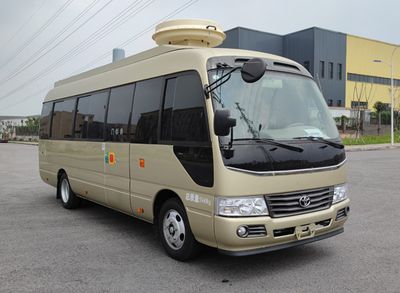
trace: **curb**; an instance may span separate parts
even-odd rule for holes
[[[8,143],[16,144],[31,145],[37,146],[38,144],[38,142],[34,142],[20,141],[8,141]]]

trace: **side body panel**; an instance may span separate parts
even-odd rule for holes
[[[155,197],[161,190],[169,190],[176,193],[184,204],[187,212],[191,228],[197,240],[211,246],[215,246],[213,218],[214,202],[213,189],[197,185],[190,177],[174,154],[173,146],[164,145],[131,144],[131,164],[130,168],[131,176],[131,201],[134,215],[145,220],[152,222],[154,217],[153,212],[153,205]],[[144,167],[140,167],[140,160],[144,160]],[[139,214],[137,208],[142,208],[144,212]]]
[[[105,184],[105,192],[106,204],[111,207],[125,213],[132,214],[132,210],[130,200],[130,171],[129,167],[130,163],[130,150],[129,143],[117,143],[107,142],[105,145],[104,160],[105,172],[104,176]]]
[[[57,184],[57,174],[61,168],[67,173],[72,189],[81,196],[103,204],[105,203],[104,180],[104,163],[102,146],[102,142],[74,141],[42,140],[39,145],[40,167],[41,177],[55,187]]]

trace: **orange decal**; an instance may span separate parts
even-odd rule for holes
[[[114,165],[116,162],[115,153],[111,152],[110,151],[108,155],[109,163],[110,165]]]

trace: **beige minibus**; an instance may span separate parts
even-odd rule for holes
[[[346,155],[335,124],[319,89],[309,72],[296,62],[278,56],[247,50],[215,48],[225,37],[219,25],[209,20],[175,20],[159,24],[153,37],[160,46],[138,54],[57,82],[44,99],[40,125],[39,160],[40,175],[43,181],[57,188],[57,197],[66,209],[78,208],[82,199],[89,200],[156,225],[160,240],[168,255],[179,260],[187,260],[197,255],[203,245],[214,247],[224,254],[239,256],[261,253],[308,243],[341,234],[350,209],[346,183]]]

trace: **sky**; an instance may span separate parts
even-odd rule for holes
[[[60,0],[2,0],[3,4],[0,13],[0,115],[39,115],[44,97],[55,81],[111,62],[113,48],[122,47],[128,56],[156,46],[151,37],[154,32],[154,26],[163,19],[194,18],[203,18],[215,20],[226,30],[239,26],[280,34],[284,34],[315,26],[392,43],[400,44],[400,16],[400,1],[393,0],[247,0]]]

